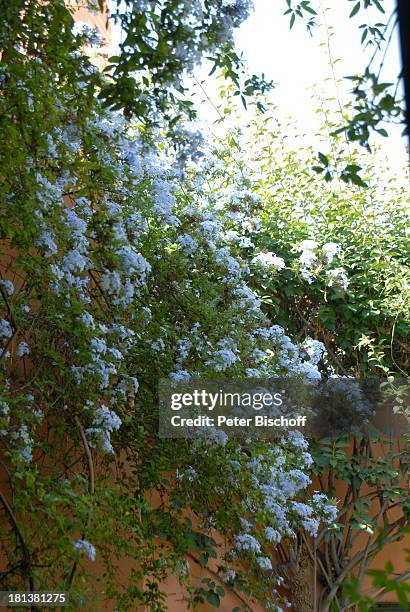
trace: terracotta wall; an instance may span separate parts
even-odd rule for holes
[[[80,21],[89,24],[91,28],[96,27],[100,35],[102,41],[102,45],[98,52],[102,58],[108,57],[111,53],[112,49],[113,35],[111,25],[109,19],[109,3],[104,1],[104,8],[103,12],[97,11],[91,11],[86,7],[87,3],[73,0],[68,0],[66,4],[73,12],[73,17],[75,21]]]

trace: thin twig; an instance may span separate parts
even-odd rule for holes
[[[89,491],[92,496],[95,490],[94,467],[90,448],[87,440],[85,434],[84,430],[81,423],[77,415],[74,418],[77,426],[80,432],[85,452],[87,456],[89,471]]]
[[[31,591],[35,591],[34,582],[31,570],[31,562],[30,553],[22,534],[18,526],[16,518],[12,509],[5,498],[0,491],[0,499],[6,511],[13,526],[13,528],[20,542],[23,553],[24,559],[24,567],[28,569],[29,589]]]
[[[84,430],[81,423],[77,415],[74,418],[76,424],[80,432],[84,448],[87,458],[88,462],[89,474],[89,492],[92,496],[95,491],[95,486],[94,469],[92,457],[90,448],[87,440],[85,434]],[[72,585],[78,564],[77,560],[75,560],[72,567],[68,581],[68,585]],[[91,508],[87,517],[86,523],[83,530],[82,539],[86,538],[85,537],[85,533],[87,529],[90,522],[91,514]]]
[[[206,566],[204,569],[211,574],[222,584],[226,587],[226,584],[218,574],[218,573],[211,569],[210,567]],[[249,605],[246,601],[235,589],[231,588],[230,587],[230,592],[235,596],[249,609]],[[192,559],[194,562],[202,567],[197,558],[192,554],[186,551],[185,555]]]

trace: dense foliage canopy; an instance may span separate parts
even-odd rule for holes
[[[119,610],[134,609],[136,600],[155,610],[167,609],[161,582],[173,571],[186,586],[187,605],[194,607],[205,601],[216,607],[227,589],[240,596],[240,609],[248,609],[253,598],[274,611],[285,599],[277,590],[283,579],[271,556],[275,546],[318,536],[320,527],[336,529],[337,510],[331,489],[310,491],[312,471],[328,468],[325,461],[314,463],[306,440],[296,433],[267,443],[233,441],[216,434],[204,443],[158,438],[158,380],[163,378],[276,376],[289,374],[315,382],[324,374],[364,373],[377,366],[390,374],[406,368],[403,344],[408,328],[404,222],[404,190],[392,184],[388,201],[375,188],[365,192],[342,183],[337,189],[309,172],[309,159],[301,160],[292,151],[280,155],[271,144],[279,137],[256,119],[254,125],[261,147],[255,158],[239,156],[240,134],[228,134],[226,142],[213,143],[202,157],[189,139],[170,140],[169,129],[180,110],[181,73],[211,49],[216,65],[227,71],[240,60],[233,55],[232,30],[247,16],[247,2],[178,3],[125,2],[126,39],[112,77],[105,77],[89,60],[83,48],[87,34],[73,31],[72,17],[61,1],[20,0],[6,3],[2,28],[0,119],[1,134],[0,217],[1,258],[0,327],[2,382],[0,401],[1,464],[7,486],[2,494],[1,553],[7,564],[1,574],[2,590],[68,590],[71,610],[94,601],[96,592],[115,601]],[[217,559],[215,578],[198,586],[190,577],[188,559],[205,567],[210,559]],[[379,223],[383,215],[393,253],[388,254]],[[251,79],[243,84],[247,94],[266,86]],[[389,495],[399,471],[382,478]],[[127,558],[130,572],[118,578],[118,565]],[[126,120],[133,114],[150,121],[134,124]],[[231,69],[235,95],[242,83]],[[340,579],[335,589],[329,584],[326,593],[339,596]],[[95,573],[94,561],[103,586],[88,578]],[[408,523],[407,505],[398,531]],[[142,67],[140,80],[127,74]],[[215,533],[224,538],[224,546],[217,544]],[[396,485],[396,498],[407,492]],[[360,213],[368,202],[369,215]],[[370,186],[374,170],[368,166]]]

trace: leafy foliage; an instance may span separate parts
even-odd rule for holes
[[[300,377],[318,370],[290,339],[286,339],[290,358],[283,364],[274,348],[284,342],[283,332],[275,328],[260,309],[258,300],[247,284],[246,263],[232,256],[224,242],[225,220],[216,214],[214,201],[204,202],[184,176],[167,140],[149,148],[148,142],[160,139],[160,133],[140,134],[118,114],[104,111],[98,97],[106,82],[83,52],[84,35],[73,32],[71,16],[62,3],[10,4],[2,29],[7,45],[2,56],[1,128],[2,132],[0,197],[1,277],[1,457],[7,489],[2,494],[1,548],[8,564],[1,575],[3,589],[69,590],[71,610],[99,595],[114,600],[122,610],[134,609],[136,601],[156,610],[166,609],[161,584],[172,571],[186,584],[187,605],[195,607],[203,595],[187,576],[185,559],[190,553],[201,566],[218,557],[217,587],[209,583],[205,598],[214,605],[222,595],[223,575],[235,566],[235,576],[224,589],[243,591],[250,603],[254,596],[274,608],[281,598],[271,590],[277,578],[267,572],[269,546],[264,529],[269,526],[279,538],[291,535],[301,521],[292,504],[309,485],[310,459],[303,437],[291,437],[264,445],[210,437],[204,444],[157,438],[157,388],[160,377],[227,376],[245,377],[253,367],[270,376],[291,367]],[[315,530],[333,508],[331,500],[307,497]],[[129,573],[118,580],[119,565],[126,559],[131,563]],[[225,546],[217,545],[212,536],[215,530],[225,537]],[[94,561],[99,565],[95,583],[89,580]]]
[[[175,128],[181,113],[193,114],[182,83],[183,75],[211,48],[213,62],[232,82],[233,95],[243,100],[268,86],[264,81],[240,76],[241,62],[232,45],[232,30],[247,16],[248,3],[206,2],[203,11],[172,1],[119,4],[116,16],[126,32],[119,56],[112,59],[105,77],[89,60],[83,49],[88,35],[74,32],[71,13],[60,0],[51,3],[17,0],[4,6],[1,34],[1,120],[0,235],[1,242],[0,327],[2,382],[0,405],[0,442],[6,489],[2,494],[1,549],[8,565],[0,575],[3,590],[68,590],[73,610],[97,597],[114,600],[121,610],[134,609],[137,601],[157,611],[167,609],[162,584],[172,571],[186,588],[186,606],[194,608],[204,602],[216,608],[227,591],[236,593],[243,609],[251,609],[256,600],[275,610],[283,598],[275,590],[282,578],[271,560],[273,549],[318,535],[320,524],[335,524],[336,508],[327,493],[310,493],[312,461],[305,438],[296,434],[264,444],[211,437],[204,443],[160,439],[157,434],[157,389],[160,378],[293,375],[317,381],[321,369],[330,372],[396,372],[407,365],[403,343],[408,329],[404,222],[401,209],[403,190],[394,186],[387,201],[378,195],[373,168],[354,158],[330,160],[323,153],[318,161],[331,171],[347,160],[351,170],[366,168],[367,194],[342,181],[339,193],[310,172],[311,161],[285,151],[283,160],[272,145],[278,135],[255,121],[256,136],[266,138],[255,162],[234,131],[214,154],[200,156],[193,146],[184,151],[184,138],[169,141],[152,124]],[[316,471],[330,467],[347,480],[354,470],[343,452],[334,467],[326,445],[316,460]],[[189,562],[209,569],[211,576],[198,585],[191,579]],[[384,463],[378,476],[389,484],[398,476]],[[314,234],[319,246],[305,245],[303,262],[295,248]],[[361,223],[366,198],[376,198],[375,206]],[[380,215],[384,217],[392,252],[378,227]],[[316,251],[337,238],[340,251]],[[309,1],[295,9],[312,15]],[[124,559],[130,571],[117,580]],[[138,120],[135,126],[110,107]],[[267,107],[262,98],[255,101],[259,109]],[[331,252],[338,266],[328,267]]]
[[[284,261],[282,266],[252,265],[252,285],[259,294],[266,312],[295,337],[304,338],[309,335],[324,342],[332,368],[339,374],[400,374],[408,370],[409,302],[409,239],[407,225],[409,210],[408,189],[406,179],[392,177],[383,165],[382,155],[366,154],[358,150],[347,151],[343,138],[335,142],[329,158],[320,152],[319,161],[336,175],[341,168],[362,169],[367,181],[367,189],[358,188],[347,181],[324,182],[309,171],[314,150],[308,146],[295,148],[284,140],[285,132],[276,122],[274,108],[264,101],[267,111],[263,114],[256,112],[249,129],[229,129],[224,141],[216,144],[218,161],[210,172],[214,178],[213,193],[228,186],[234,194],[247,194],[248,209],[254,217],[253,224],[245,229],[248,242],[232,237],[232,243],[241,255],[249,261],[258,253],[273,253]],[[233,217],[230,228],[238,233],[243,230]],[[293,135],[287,131],[286,135],[290,141]]]
[[[367,185],[366,190],[341,180],[337,187],[314,176],[309,170],[314,150],[308,147],[294,149],[285,139],[293,140],[289,128],[281,128],[275,118],[275,109],[265,102],[266,114],[256,113],[246,129],[231,128],[215,143],[216,161],[207,165],[213,195],[229,188],[232,194],[231,226],[224,239],[250,264],[252,285],[261,300],[265,312],[296,338],[310,337],[321,341],[326,349],[321,371],[326,375],[368,377],[372,375],[407,376],[409,347],[409,243],[407,223],[409,208],[407,180],[391,178],[380,157],[357,150],[346,152],[343,140],[333,142],[330,160],[320,152],[319,161],[326,167],[364,169]],[[287,579],[285,584],[293,593],[300,574],[305,585],[312,581],[303,574],[302,566],[316,565],[320,586],[319,610],[344,609],[348,604],[361,602],[362,610],[375,601],[371,596],[361,599],[363,581],[374,558],[383,547],[404,537],[409,523],[408,502],[409,437],[403,433],[402,439],[394,443],[374,438],[350,439],[326,439],[311,443],[315,471],[321,491],[330,497],[343,490],[338,515],[332,528],[325,527],[313,541],[302,532],[296,541],[281,543],[283,557],[287,558],[286,566],[280,565],[280,570]],[[395,591],[402,602],[407,597],[406,574],[392,577],[390,570],[371,570],[377,581],[377,594]],[[252,223],[244,224],[240,213],[245,207],[252,216]],[[353,545],[364,536],[368,543],[357,549]],[[223,101],[225,110],[229,104],[229,92],[225,91]],[[313,601],[308,585],[305,590],[306,600]],[[305,340],[305,350],[315,353]],[[329,111],[325,108],[326,121],[329,126]],[[230,113],[236,117],[232,99]],[[238,117],[232,124],[241,125]],[[397,511],[391,521],[393,507]]]
[[[399,93],[400,74],[395,83],[386,83],[381,80],[382,69],[395,32],[398,26],[397,8],[393,10],[385,24],[371,19],[369,10],[374,9],[379,14],[386,14],[383,0],[349,0],[353,5],[352,10],[346,2],[350,19],[366,14],[366,21],[358,26],[359,33],[361,30],[361,44],[365,47],[374,48],[370,60],[363,73],[345,77],[355,85],[351,91],[353,102],[347,116],[343,117],[333,135],[343,134],[348,142],[357,142],[371,151],[372,132],[384,137],[388,136],[387,125],[396,123],[406,125],[405,109]],[[286,0],[287,10],[283,13],[290,16],[290,28],[292,28],[297,18],[304,20],[308,32],[313,35],[316,24],[314,16],[318,14],[320,6],[312,0],[295,4],[290,0]],[[350,164],[338,172],[341,179],[359,186],[365,187],[366,183],[358,172],[362,169]],[[317,172],[323,172],[324,179],[329,181],[334,177],[321,158],[322,165],[314,167]]]
[[[101,89],[100,96],[105,105],[113,109],[123,109],[127,117],[134,116],[147,123],[157,122],[163,118],[172,126],[179,120],[181,114],[194,118],[196,110],[187,93],[184,79],[205,55],[211,64],[211,73],[218,68],[226,78],[233,82],[244,103],[254,90],[265,91],[272,85],[255,75],[245,80],[243,61],[234,49],[233,32],[248,15],[252,7],[250,0],[239,0],[235,2],[226,2],[222,0],[205,0],[205,2],[181,3],[174,0],[142,0],[138,2],[128,0],[118,3],[113,13],[114,19],[120,26],[124,34],[118,55],[111,58],[106,69],[111,78]]]

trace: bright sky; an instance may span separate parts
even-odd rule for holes
[[[357,27],[367,19],[362,11],[350,20],[347,15],[354,5],[346,0],[323,0],[323,11],[319,11],[316,20],[321,27],[315,28],[313,38],[307,33],[302,21],[296,21],[294,28],[290,31],[288,26],[289,16],[283,16],[286,0],[254,0],[255,11],[242,26],[236,38],[239,47],[243,50],[252,71],[263,71],[280,85],[281,89],[292,98],[307,87],[329,75],[327,48],[320,48],[320,42],[326,42],[326,29],[322,25],[325,19],[329,27],[333,27],[333,36],[330,43],[332,58],[340,60],[337,71],[339,77],[354,74],[364,69],[373,49],[366,51],[360,43],[361,30]],[[398,40],[395,36],[386,59],[384,75],[394,80],[400,70]],[[386,8],[386,16],[374,9],[368,12],[370,20],[383,22],[388,18],[394,7],[394,0],[384,0],[383,4]],[[316,7],[322,4],[320,0],[311,4]]]
[[[271,97],[278,107],[279,118],[291,117],[296,120],[300,132],[306,134],[306,141],[319,147],[316,136],[320,121],[315,113],[317,101],[312,99],[312,93],[321,93],[325,98],[338,96],[342,103],[347,101],[351,82],[342,79],[346,76],[360,73],[366,68],[374,47],[364,48],[360,43],[361,30],[357,27],[365,21],[385,23],[395,7],[395,0],[384,0],[385,16],[375,9],[369,9],[365,15],[362,10],[349,21],[348,14],[354,5],[353,0],[313,0],[312,5],[321,7],[316,19],[319,27],[315,28],[311,38],[302,21],[297,19],[293,29],[289,31],[289,16],[282,15],[286,9],[286,0],[253,0],[255,9],[236,34],[237,47],[245,57],[250,73],[259,74],[263,72],[268,80],[273,80],[276,85]],[[401,137],[402,127],[388,126],[389,138],[376,137],[394,170],[400,171],[407,162],[406,139]],[[383,81],[395,83],[401,67],[397,27],[384,62],[382,76]],[[207,77],[208,70],[204,68],[197,71],[196,78],[202,82],[208,96],[216,102],[218,87],[215,79]],[[209,103],[199,105],[200,120],[208,122],[215,118],[215,111]],[[328,32],[331,57],[333,61],[337,60],[334,66],[336,80],[341,80],[337,89],[329,63]],[[113,37],[118,40],[118,31]]]
[[[351,83],[342,77],[361,73],[369,62],[373,48],[365,48],[360,44],[361,30],[357,27],[368,18],[371,23],[385,23],[393,10],[395,0],[384,0],[386,16],[373,9],[365,15],[361,12],[349,21],[348,15],[354,4],[345,0],[320,0],[312,5],[322,7],[316,19],[318,26],[310,36],[301,20],[297,20],[293,29],[289,30],[289,17],[282,15],[287,6],[285,0],[254,0],[254,10],[248,20],[243,23],[236,36],[237,46],[246,59],[250,73],[259,74],[263,72],[268,80],[273,80],[276,85],[270,97],[277,106],[278,118],[284,121],[289,117],[295,120],[299,132],[305,135],[304,141],[320,149],[319,141],[316,135],[319,127],[319,118],[315,112],[319,102],[311,97],[320,94],[323,98],[338,97],[342,104],[348,101]],[[376,136],[373,141],[379,143],[393,170],[400,173],[407,162],[406,140],[401,136],[402,127],[388,126],[389,138]],[[384,82],[395,82],[401,68],[398,32],[396,27],[396,33],[391,40],[381,76]],[[207,72],[203,69],[197,75],[210,99],[217,100],[217,85],[207,77]],[[210,105],[200,105],[200,116],[205,121],[216,117]],[[334,77],[329,62],[329,47],[334,67]]]
[[[236,37],[238,48],[243,51],[250,69],[254,73],[264,72],[266,76],[277,84],[272,96],[282,114],[294,117],[302,129],[312,136],[316,133],[317,121],[314,111],[317,105],[311,98],[312,92],[322,90],[326,96],[338,95],[342,102],[348,100],[350,81],[342,81],[337,91],[329,63],[326,22],[330,29],[330,50],[333,61],[338,60],[335,65],[335,79],[359,73],[365,68],[374,48],[364,49],[360,42],[361,31],[357,27],[367,19],[363,11],[349,20],[348,15],[354,4],[345,0],[324,0],[312,3],[312,6],[323,5],[317,17],[318,26],[311,37],[301,20],[297,20],[293,29],[289,31],[289,17],[282,15],[287,6],[285,0],[254,0],[255,11],[242,26]],[[378,137],[393,165],[406,163],[407,156],[405,140],[401,136],[401,129],[392,127],[389,139]],[[382,75],[383,81],[395,83],[401,68],[397,27],[384,62]],[[385,0],[386,16],[374,9],[367,14],[369,21],[385,23],[394,9],[395,0]]]

